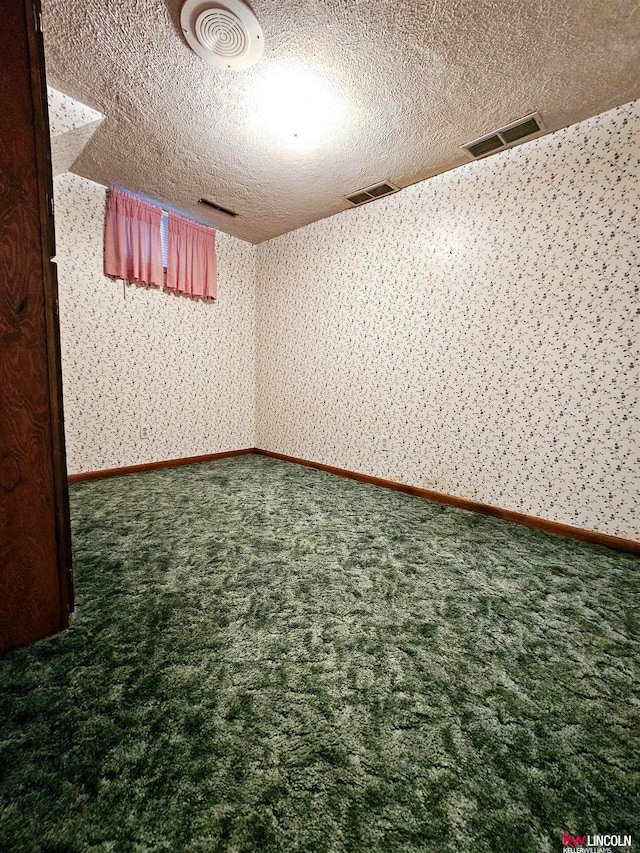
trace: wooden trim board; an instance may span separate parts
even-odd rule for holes
[[[212,461],[219,459],[254,453],[254,448],[246,448],[246,449],[227,451],[216,453],[140,464],[111,469],[105,469],[69,475],[68,479],[69,483],[76,483],[124,475],[139,473],[152,470]]]
[[[484,514],[546,532],[640,556],[640,542],[584,529],[465,499],[369,475],[260,448],[248,448],[239,450],[147,463],[119,468],[101,470],[69,475],[69,483],[75,483],[183,465],[192,464],[253,453],[325,471],[361,482],[399,491],[421,498]]]
[[[434,491],[376,477],[263,449],[256,448],[254,453],[318,469],[361,482],[399,491],[425,499],[488,515],[549,533],[603,546],[636,555],[640,555],[640,542],[635,541],[551,521],[517,512],[479,503],[475,501],[439,493]]]

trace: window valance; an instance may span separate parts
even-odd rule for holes
[[[215,230],[170,213],[168,228],[167,275],[166,285],[169,289],[197,297],[215,299],[217,295],[217,262],[215,244]]]
[[[105,226],[105,243],[104,268],[107,275],[171,290],[175,292],[203,299],[217,299],[217,263],[215,243],[215,230],[172,213],[168,216],[168,228],[162,228],[163,212],[161,208],[113,187],[109,190]],[[166,259],[166,279],[163,261],[163,248]]]

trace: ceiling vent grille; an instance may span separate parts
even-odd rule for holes
[[[235,212],[222,206],[217,204],[209,199],[203,198],[198,199],[198,203],[213,209],[231,217],[235,217],[239,215]]]
[[[254,14],[247,5],[239,0],[186,0],[181,11],[181,26],[186,40],[195,53],[214,67],[235,70],[247,68],[261,57],[263,50],[263,32]]]
[[[353,206],[358,206],[378,198],[397,192],[400,188],[388,181],[384,181],[358,191],[345,197]]]
[[[462,146],[462,150],[472,159],[479,159],[488,155],[539,136],[547,131],[538,113],[533,113],[491,133]]]

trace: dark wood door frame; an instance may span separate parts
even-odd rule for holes
[[[57,564],[62,609],[65,615],[63,628],[68,626],[68,615],[74,609],[68,481],[65,444],[57,268],[52,259],[56,254],[55,241],[54,202],[50,134],[44,49],[41,22],[41,0],[26,1],[34,112],[34,135],[38,174],[43,280],[45,292],[45,314],[50,395],[50,414],[52,438],[52,460],[56,513]]]
[[[56,266],[51,259],[55,254],[51,158],[43,43],[39,0],[2,0],[0,27],[0,653],[66,628],[73,603],[68,493],[64,438]]]

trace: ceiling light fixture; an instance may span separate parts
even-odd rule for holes
[[[262,75],[253,92],[253,112],[261,129],[296,148],[305,149],[315,148],[320,143],[329,140],[344,124],[345,107],[335,93],[331,84],[321,70],[294,64],[287,64],[270,68]]]

